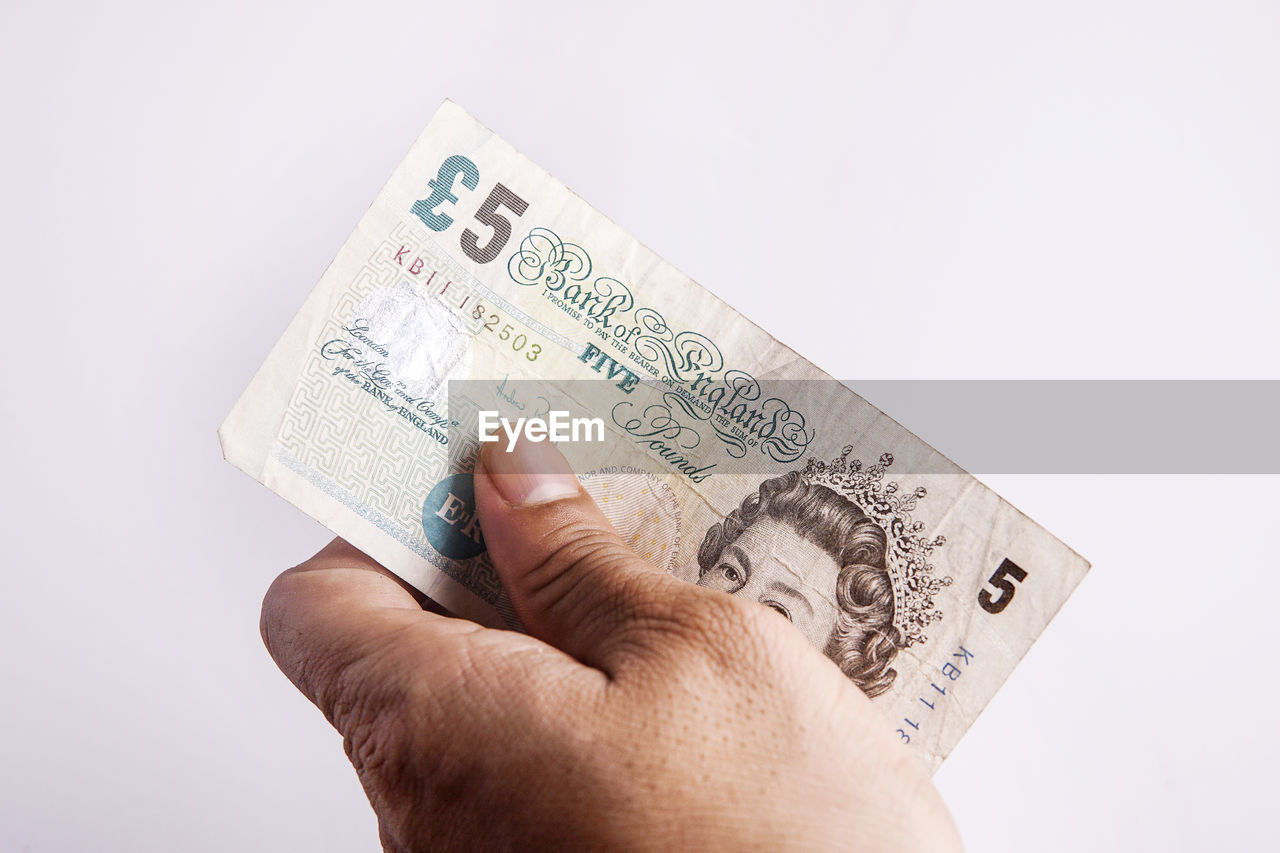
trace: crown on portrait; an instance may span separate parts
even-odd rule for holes
[[[902,493],[897,482],[885,481],[885,473],[895,460],[891,453],[882,454],[877,463],[865,467],[860,460],[848,458],[854,448],[846,445],[840,457],[830,462],[810,458],[801,474],[810,482],[822,485],[849,499],[882,528],[887,536],[885,561],[894,594],[894,624],[902,634],[905,646],[926,642],[925,629],[944,615],[934,604],[935,594],[953,582],[950,576],[935,577],[934,565],[929,558],[934,549],[945,544],[945,537],[939,535],[929,539],[924,533],[924,524],[910,518],[919,500],[927,496],[924,486]]]

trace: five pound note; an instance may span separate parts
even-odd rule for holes
[[[944,759],[1089,569],[1085,560],[903,427],[683,275],[458,107],[445,102],[376,198],[228,416],[219,433],[226,458],[457,615],[491,626],[519,627],[487,555],[474,508],[470,474],[482,436],[500,441],[532,425],[558,439],[583,483],[636,553],[687,581],[752,599],[786,617],[879,706],[902,743],[932,771]]]

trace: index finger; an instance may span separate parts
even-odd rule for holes
[[[422,601],[430,602],[371,558],[341,539],[336,539],[309,560],[281,574],[270,587],[263,601],[260,628],[265,645],[284,674],[317,706],[340,732],[347,734],[347,713],[352,706],[389,704],[404,690],[407,673],[426,678],[431,668],[422,666],[424,657],[447,669],[458,654],[458,639],[485,629],[475,623],[446,616],[437,605],[432,613],[423,609]]]

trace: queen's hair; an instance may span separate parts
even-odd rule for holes
[[[890,666],[904,638],[893,623],[894,601],[892,585],[885,565],[886,533],[854,503],[825,486],[808,482],[798,470],[762,482],[757,493],[750,494],[725,519],[709,528],[697,555],[701,575],[713,570],[723,549],[764,515],[789,525],[797,534],[824,549],[841,567],[835,582],[837,613],[836,622],[824,652],[871,698],[888,690],[897,674]]]

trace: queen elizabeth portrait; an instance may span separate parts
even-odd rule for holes
[[[788,619],[871,698],[888,691],[897,674],[891,665],[899,649],[906,645],[901,631],[895,625],[895,594],[886,563],[887,536],[884,529],[851,500],[826,486],[812,481],[798,470],[765,481],[722,521],[710,526],[698,551],[698,584],[754,600]]]

